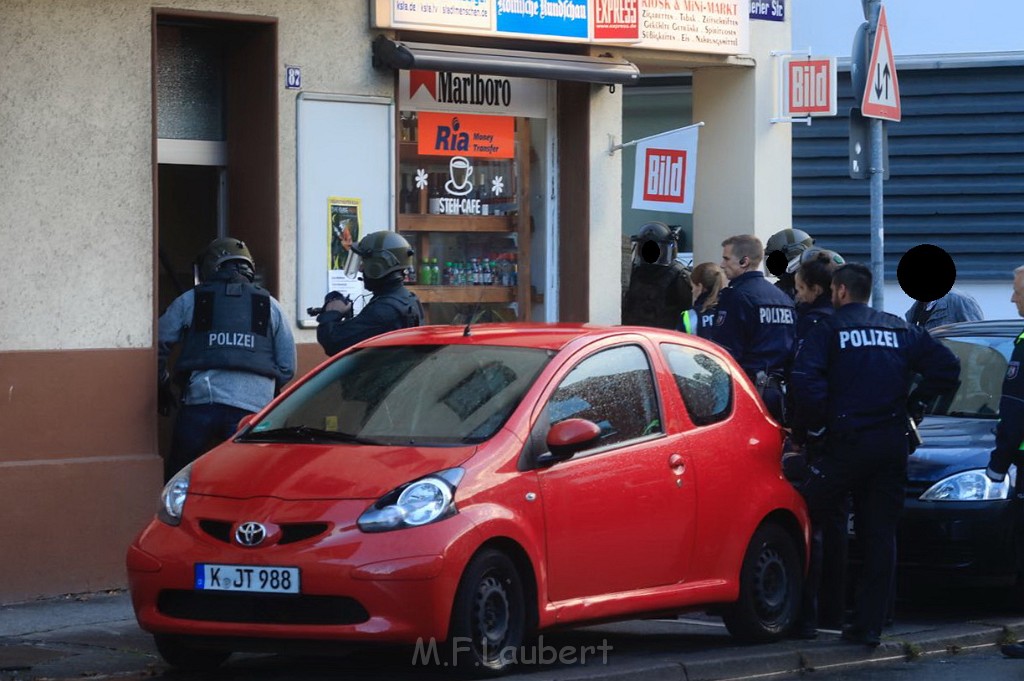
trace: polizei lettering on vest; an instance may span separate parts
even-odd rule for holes
[[[793,310],[789,308],[779,307],[759,307],[760,324],[794,324]]]
[[[208,334],[208,347],[236,347],[250,349],[255,349],[255,335],[237,332],[212,332]]]
[[[854,329],[852,330],[841,330],[839,334],[840,349],[845,349],[850,346],[855,348],[877,346],[882,347],[899,348],[899,338],[895,332],[876,329]]]
[[[439,72],[439,85],[438,102],[447,103],[506,107],[510,106],[512,97],[511,84],[508,79],[484,77],[478,74],[463,76],[456,76],[449,72]]]

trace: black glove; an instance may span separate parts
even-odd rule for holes
[[[178,406],[178,398],[173,391],[171,377],[165,369],[160,375],[158,379],[158,413],[162,416],[169,416]]]

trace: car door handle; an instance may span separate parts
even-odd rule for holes
[[[668,462],[669,466],[676,475],[682,475],[685,470],[685,462],[683,456],[677,453],[670,455]]]

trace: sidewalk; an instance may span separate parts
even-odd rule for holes
[[[952,654],[963,650],[988,647],[997,655],[995,645],[1024,636],[1024,616],[982,616],[965,622],[937,616],[899,622],[883,636],[883,644],[874,650],[840,641],[837,632],[822,631],[815,641],[790,640],[768,645],[743,646],[732,643],[717,618],[695,615],[673,620],[638,620],[545,634],[547,641],[559,645],[581,645],[606,640],[616,648],[606,663],[572,667],[548,667],[541,675],[536,668],[506,677],[512,679],[571,679],[608,681],[633,678],[696,681],[738,679],[867,665],[897,665],[923,656]],[[169,668],[157,655],[150,636],[138,629],[126,591],[68,596],[0,607],[0,681],[106,678],[121,680],[162,677]],[[379,653],[351,666],[349,678],[422,676],[424,669],[408,669],[407,663]],[[234,656],[226,668],[239,667],[238,672],[257,672],[264,678],[284,678],[299,671],[294,659],[283,665],[263,656]],[[310,669],[302,678],[336,678],[336,665],[329,675],[323,667]],[[446,678],[440,674],[426,674],[435,678]]]

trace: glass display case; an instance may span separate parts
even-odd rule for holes
[[[428,324],[464,323],[470,321],[513,321],[530,317],[528,264],[521,254],[529,252],[529,208],[521,198],[528,195],[529,123],[525,118],[413,111],[401,111],[399,125],[397,230],[409,240],[415,250],[414,265],[407,274],[407,286],[417,294],[424,306]]]

